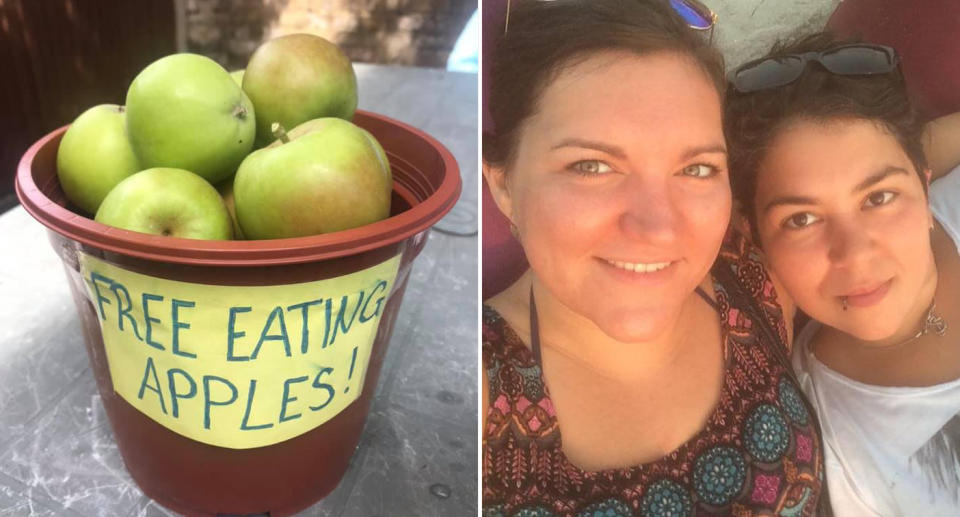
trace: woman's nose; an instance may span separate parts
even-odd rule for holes
[[[874,243],[872,234],[866,226],[854,220],[831,222],[829,229],[829,247],[828,256],[831,262],[837,266],[842,267],[852,268],[864,262],[874,250]]]
[[[621,213],[619,218],[620,228],[630,238],[653,241],[669,241],[674,239],[678,219],[675,207],[671,201],[665,181],[645,181],[639,178],[633,178],[625,184],[619,200]]]

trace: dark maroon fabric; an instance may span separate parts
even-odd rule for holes
[[[503,34],[507,0],[482,0],[482,61],[481,65],[483,118],[482,125],[483,131],[491,131],[494,127],[487,108],[489,89],[489,74],[492,54],[500,35]]]
[[[826,26],[841,35],[858,36],[869,42],[895,47],[902,58],[902,65],[912,99],[924,118],[931,119],[960,110],[960,10],[960,0],[845,0],[838,7]]]
[[[483,299],[487,299],[501,291],[517,279],[528,267],[521,247],[509,232],[509,223],[496,206],[484,180],[482,198],[482,291]],[[493,131],[493,123],[487,108],[489,93],[489,76],[492,54],[499,37],[503,34],[507,0],[482,0],[482,62],[481,67],[482,83],[483,132]]]

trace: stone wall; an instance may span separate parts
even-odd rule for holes
[[[777,40],[791,37],[800,33],[808,33],[822,29],[826,22],[841,0],[714,0],[706,2],[718,15],[718,24],[713,38],[725,55],[729,70],[746,61],[761,56],[766,53]]]
[[[311,32],[338,44],[353,61],[434,67],[443,67],[456,40],[477,4],[475,0],[187,0],[178,2],[185,37],[185,50],[211,56],[230,70],[244,68],[249,57],[260,43],[272,37],[295,32]]]

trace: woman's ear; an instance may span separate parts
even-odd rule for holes
[[[509,221],[513,224],[512,199],[506,174],[505,168],[500,166],[494,166],[485,161],[482,163],[482,171],[493,198],[499,209]]]

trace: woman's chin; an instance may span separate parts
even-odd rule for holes
[[[630,314],[623,314],[618,317],[611,317],[595,319],[594,323],[606,334],[615,340],[626,343],[645,342],[654,341],[663,337],[672,328],[677,315],[661,310],[646,310],[644,311],[634,311]]]
[[[853,324],[845,322],[841,325],[833,325],[836,329],[859,340],[867,342],[879,342],[887,340],[896,334],[899,326],[886,324],[888,325],[879,324],[875,321],[873,322],[853,323]]]

